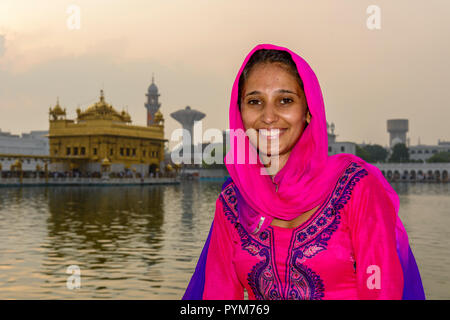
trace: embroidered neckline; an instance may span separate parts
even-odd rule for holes
[[[275,228],[285,229],[298,235],[298,238],[301,243],[305,243],[330,226],[334,222],[339,223],[340,218],[337,214],[350,197],[352,190],[357,181],[369,173],[362,166],[355,162],[351,162],[346,168],[336,183],[333,190],[312,216],[298,226],[293,228],[287,228],[269,225],[262,233],[269,229],[273,231]],[[236,195],[234,182],[231,181],[221,192],[222,198],[230,209],[234,218],[234,224],[241,227],[243,232],[247,233],[239,222],[238,203]],[[247,235],[256,239],[261,239],[261,233],[256,235]],[[337,219],[339,221],[333,221]]]
[[[281,230],[281,232],[291,233],[296,231],[298,229],[302,229],[311,223],[315,218],[322,210],[324,206],[328,200],[328,198],[327,198],[308,219],[298,225],[298,226],[290,228],[273,225],[270,225],[267,227],[273,230]]]
[[[306,220],[295,227],[289,228],[278,226],[269,225],[268,228],[270,228],[273,230],[280,230],[283,232],[289,232],[291,233],[296,232],[301,229],[304,229],[311,223],[316,219],[317,215],[320,215],[322,211],[326,206],[330,200],[334,193],[336,186],[335,186],[329,196],[322,202],[314,213]],[[337,184],[343,179],[344,181],[347,180],[342,177],[354,171],[352,169],[348,170],[353,166],[356,166],[357,164],[353,162],[345,169],[343,171],[340,178],[337,183]]]

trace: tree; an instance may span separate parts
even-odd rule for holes
[[[397,162],[395,163],[404,162],[409,162],[409,153],[408,149],[405,144],[401,143],[394,144],[393,151],[389,160],[389,162]]]
[[[385,162],[388,155],[388,151],[383,147],[381,145],[375,144],[373,145],[368,145],[364,146],[364,149],[369,153],[370,157],[373,161],[374,162]]]
[[[373,145],[356,146],[356,155],[364,160],[368,162],[385,162],[388,154],[388,152],[385,148],[380,145],[375,144]]]
[[[361,147],[357,145],[356,146],[356,155],[365,161],[369,162],[373,162],[370,154],[366,149]]]
[[[450,162],[450,152],[440,152],[435,154],[427,160],[427,162],[432,163],[446,163]]]

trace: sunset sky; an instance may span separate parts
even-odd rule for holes
[[[314,69],[322,88],[328,121],[336,124],[337,141],[346,141],[387,144],[386,119],[409,118],[411,145],[417,144],[419,136],[422,144],[437,144],[437,139],[450,141],[450,2],[446,0],[415,1],[309,0],[276,1],[252,0],[130,0],[126,1],[100,0],[80,1],[0,0],[0,130],[17,134],[34,130],[48,130],[48,110],[59,98],[61,105],[67,109],[69,118],[75,118],[77,107],[85,108],[98,100],[100,89],[104,88],[106,100],[118,110],[128,109],[134,124],[146,125],[145,95],[153,73],[160,93],[161,111],[166,118],[165,138],[170,139],[171,132],[181,126],[168,114],[188,105],[207,114],[202,128],[228,129],[228,110],[232,84],[247,53],[258,43],[269,43],[287,47],[302,56]],[[378,5],[381,11],[381,30],[369,30],[366,24],[369,14],[365,12],[369,5]],[[69,30],[67,23],[70,15],[67,11],[72,4],[80,7],[80,29]]]

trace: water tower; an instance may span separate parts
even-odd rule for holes
[[[199,111],[193,109],[192,110],[190,106],[186,106],[186,108],[177,111],[170,114],[170,116],[182,124],[183,129],[187,130],[190,134],[190,140],[188,136],[183,136],[183,145],[188,145],[193,146],[193,130],[194,122],[199,121],[207,115]]]
[[[409,127],[408,119],[389,119],[391,120],[387,120],[387,130],[390,136],[389,138],[389,142],[390,148],[393,148],[395,144],[400,143],[407,144],[407,140],[406,135],[408,131]]]

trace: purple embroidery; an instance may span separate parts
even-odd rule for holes
[[[265,258],[256,264],[252,269],[247,278],[249,285],[254,293],[257,300],[282,300],[281,292],[280,287],[276,278],[275,273],[273,269],[272,261],[270,252],[268,248],[264,248],[259,252],[259,256]]]
[[[289,279],[289,283],[288,290],[287,299],[292,300],[319,300],[323,298],[323,293],[324,289],[323,282],[318,275],[311,270],[311,269],[304,265],[295,263],[295,264],[290,266]],[[301,252],[302,251],[297,251],[296,254]]]

